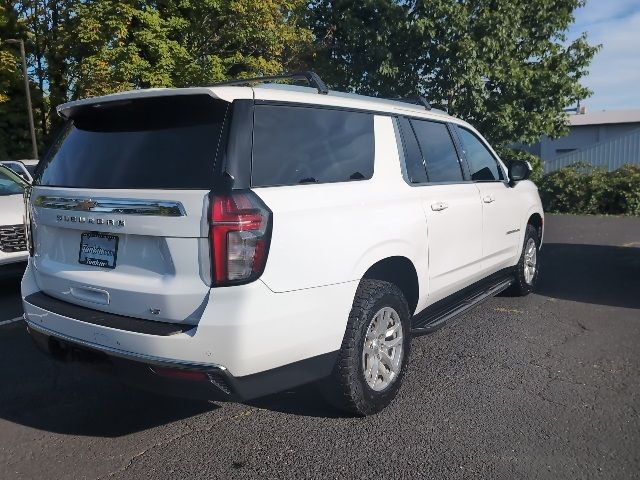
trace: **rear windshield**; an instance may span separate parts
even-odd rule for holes
[[[72,113],[72,118],[37,169],[35,181],[37,185],[50,186],[107,189],[129,188],[136,189],[208,189],[212,187],[214,166],[217,153],[223,146],[221,141],[228,103],[214,99],[207,95],[183,95],[112,102],[85,107]]]

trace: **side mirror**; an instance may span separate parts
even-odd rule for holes
[[[533,169],[529,162],[520,160],[512,160],[508,165],[509,186],[513,187],[519,181],[525,180],[529,178],[531,174]]]
[[[17,172],[20,177],[24,179],[27,183],[32,184],[33,182],[33,178],[26,165],[21,161],[16,162],[22,167],[22,172]]]
[[[5,161],[0,163],[17,175],[24,181],[29,184],[33,183],[33,179],[26,166],[22,161]]]

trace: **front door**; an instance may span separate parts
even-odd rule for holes
[[[428,232],[429,283],[429,303],[437,301],[461,289],[477,280],[481,272],[482,248],[482,209],[477,188],[472,182],[465,181],[458,156],[447,125],[441,122],[400,118],[403,135],[407,179],[419,194],[425,215]]]
[[[513,189],[509,187],[505,179],[505,175],[499,162],[482,140],[472,131],[462,127],[457,127],[458,136],[470,171],[471,179],[478,189],[481,201],[483,222],[482,238],[483,273],[489,274],[512,265],[518,250],[519,226],[519,216],[517,210],[517,204],[512,200]]]

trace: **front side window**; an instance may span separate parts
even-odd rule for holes
[[[252,173],[252,186],[258,187],[340,182],[369,179],[373,176],[374,165],[374,139],[373,114],[319,108],[266,105],[259,105],[255,107]]]
[[[438,122],[419,120],[412,120],[411,122],[414,128],[425,162],[429,182],[463,182],[463,177],[457,153],[452,139],[446,124]]]
[[[471,179],[474,181],[498,181],[504,178],[501,170],[499,167],[496,159],[475,134],[463,128],[458,127],[458,132],[462,146],[464,152],[471,172]]]
[[[6,167],[0,166],[0,196],[6,196],[11,195],[22,194],[24,188],[26,184],[21,180],[19,176]]]

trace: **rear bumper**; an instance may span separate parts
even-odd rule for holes
[[[57,360],[64,362],[79,362],[97,370],[116,376],[131,386],[163,394],[186,398],[222,401],[246,401],[317,380],[329,375],[337,358],[338,352],[332,352],[267,371],[243,377],[234,377],[223,366],[185,364],[166,359],[143,359],[120,352],[107,352],[100,348],[76,342],[42,330],[27,322],[27,329],[37,347]]]
[[[180,369],[211,372],[224,377],[233,388],[224,398],[232,400],[244,400],[294,387],[329,375],[342,341],[347,320],[357,286],[357,282],[276,294],[259,280],[250,284],[211,290],[198,323],[194,325],[177,324],[185,329],[165,334],[143,330],[139,322],[118,324],[111,314],[88,308],[88,316],[79,315],[77,308],[63,308],[34,301],[32,295],[41,292],[29,264],[22,281],[22,294],[25,319],[31,331],[77,349],[99,352],[113,365],[129,361],[157,380],[149,368],[157,365]],[[143,385],[142,380],[136,379],[137,384]],[[52,299],[63,304],[62,300]]]

